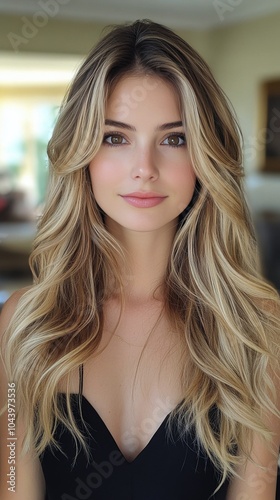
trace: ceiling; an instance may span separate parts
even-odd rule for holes
[[[274,0],[116,0],[0,0],[0,13],[6,13],[22,15],[30,15],[45,11],[49,17],[54,17],[67,19],[90,20],[103,23],[109,23],[129,21],[142,18],[148,18],[175,28],[200,29],[219,27],[274,13],[280,10],[280,0]],[[47,12],[50,5],[52,5],[52,11]]]

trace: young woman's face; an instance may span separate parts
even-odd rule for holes
[[[118,83],[110,95],[106,108],[103,142],[99,151],[89,165],[90,177],[95,198],[100,208],[104,211],[106,224],[109,230],[120,228],[136,231],[151,231],[175,226],[179,215],[188,205],[193,195],[195,184],[195,175],[191,164],[186,142],[185,131],[182,125],[176,93],[171,85],[157,77],[136,75],[123,77]]]

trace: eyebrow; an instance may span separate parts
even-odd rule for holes
[[[133,131],[137,131],[135,127],[126,123],[109,119],[105,119],[105,125],[113,126]],[[182,127],[183,125],[182,121],[177,121],[173,122],[165,123],[156,127],[156,130],[162,131],[167,130],[173,128]]]

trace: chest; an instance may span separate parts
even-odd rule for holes
[[[84,376],[83,395],[97,412],[111,434],[125,457],[129,460],[133,460],[147,445],[166,417],[182,398],[181,373],[183,356],[179,336],[170,327],[169,323],[165,317],[160,315],[156,307],[144,310],[140,307],[131,308],[123,314],[118,322],[117,311],[113,308],[105,310],[102,340],[97,353],[84,365]]]

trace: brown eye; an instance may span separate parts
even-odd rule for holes
[[[177,136],[171,136],[167,139],[169,140],[169,144],[174,145],[176,145],[176,147],[179,143],[179,137]]]
[[[111,136],[111,140],[112,144],[121,144],[122,142],[122,137],[118,135],[113,135],[115,136]]]
[[[185,137],[183,134],[174,134],[169,136],[163,141],[163,143],[161,144],[177,147],[185,145],[186,142]]]
[[[104,136],[104,138],[103,142],[104,142],[110,145],[119,145],[127,143],[127,142],[123,136],[119,134],[108,134]]]

